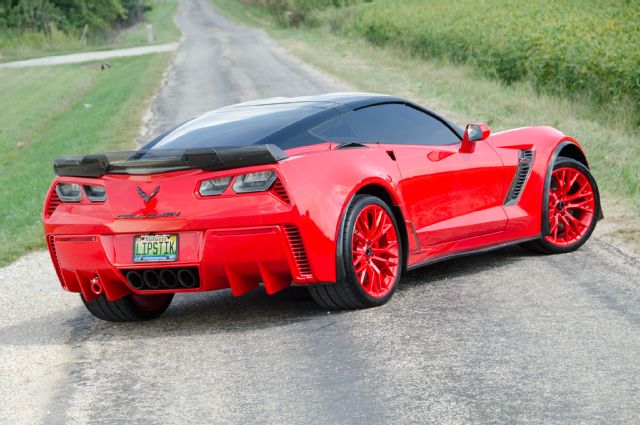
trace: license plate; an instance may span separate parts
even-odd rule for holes
[[[155,234],[153,235],[136,235],[134,238],[133,262],[159,262],[176,261],[178,252],[178,234]]]

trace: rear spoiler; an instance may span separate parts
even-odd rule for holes
[[[259,165],[272,164],[288,158],[287,154],[277,146],[272,144],[237,147],[199,148],[180,150],[144,150],[129,152],[119,152],[78,156],[66,156],[54,158],[54,173],[59,176],[88,177],[100,177],[106,174],[151,174],[194,169],[200,169],[208,171],[222,170]]]

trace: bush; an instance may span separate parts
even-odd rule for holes
[[[117,25],[134,23],[142,19],[143,14],[149,7],[144,0],[0,0],[0,30],[4,27],[5,31],[32,32],[39,32],[49,35],[51,28],[58,28],[72,35],[80,33],[86,25],[94,32],[105,32]]]
[[[357,3],[361,0],[243,0],[244,3],[258,5],[268,9],[277,19],[279,23],[288,26],[298,26],[301,24],[313,24],[313,11],[322,10],[328,8],[338,8]]]

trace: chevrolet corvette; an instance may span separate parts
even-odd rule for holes
[[[55,178],[46,196],[43,213],[46,242],[58,279],[65,290],[78,293],[91,314],[107,321],[136,321],[156,318],[166,310],[175,294],[228,289],[236,297],[262,286],[268,295],[292,286],[306,286],[313,299],[325,309],[355,309],[384,305],[393,295],[404,272],[452,257],[518,244],[548,255],[574,251],[587,241],[602,215],[598,190],[582,148],[576,140],[551,127],[528,127],[492,133],[486,124],[468,124],[464,128],[441,115],[406,99],[378,94],[342,93],[307,97],[266,99],[236,104],[199,115],[159,135],[136,151],[59,157],[54,159]]]

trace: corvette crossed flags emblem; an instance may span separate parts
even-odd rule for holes
[[[137,192],[147,204],[156,196],[160,189],[160,186],[156,186],[148,195],[142,188],[138,187],[137,188]]]

